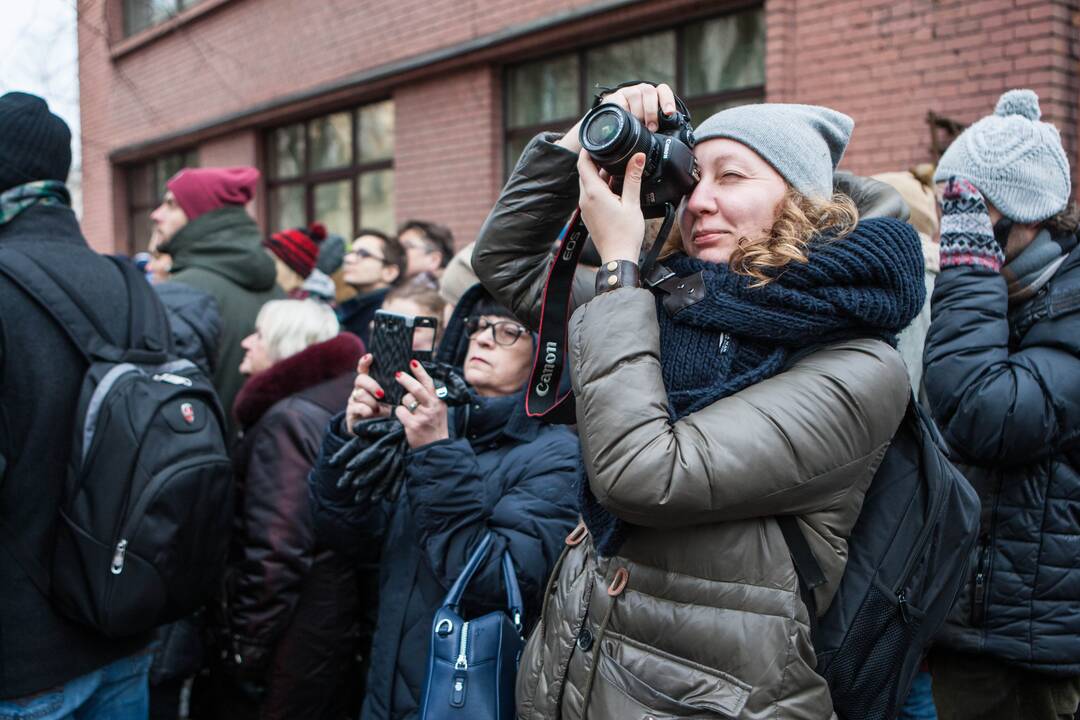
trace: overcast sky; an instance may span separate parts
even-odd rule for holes
[[[75,0],[0,0],[0,94],[13,90],[30,92],[44,97],[52,110],[70,125],[73,136],[73,153],[79,158],[79,120],[76,21]]]

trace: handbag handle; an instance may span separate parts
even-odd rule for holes
[[[451,607],[455,612],[459,611],[460,602],[466,588],[488,554],[493,543],[494,533],[488,532],[473,552],[459,576],[450,589],[442,605]],[[513,562],[509,552],[504,550],[501,564],[509,611],[515,625],[520,632],[522,626],[523,608],[522,598]]]

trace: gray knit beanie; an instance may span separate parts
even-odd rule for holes
[[[833,195],[833,174],[844,153],[855,123],[849,116],[825,107],[795,104],[749,104],[726,109],[709,117],[695,129],[694,135],[698,143],[715,138],[733,139],[749,147],[769,163],[796,190],[809,198],[828,199]]]
[[[999,99],[993,115],[978,120],[957,137],[942,156],[934,176],[934,182],[944,182],[955,176],[969,179],[1005,217],[1019,223],[1037,223],[1054,216],[1066,207],[1071,193],[1070,168],[1057,128],[1050,123],[1040,122],[1041,113],[1037,94],[1030,89],[1006,91]]]

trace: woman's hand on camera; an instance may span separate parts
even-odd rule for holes
[[[621,196],[614,193],[586,151],[579,152],[578,166],[580,195],[579,202],[582,217],[603,263],[621,260],[637,263],[644,237],[645,223],[640,206],[640,189],[645,157],[643,153],[636,153],[627,164]]]
[[[640,84],[619,89],[604,98],[603,103],[616,104],[628,111],[644,123],[650,131],[655,132],[659,126],[659,116],[661,112],[669,115],[677,110],[674,93],[667,84],[660,84],[655,87],[647,83]],[[581,122],[579,121],[556,143],[576,153],[582,151],[579,136]]]
[[[404,427],[408,445],[414,449],[449,438],[448,423],[448,412],[446,404],[436,396],[434,384],[430,376],[420,363],[414,360],[409,363],[412,375],[402,372],[397,373],[396,380],[407,392],[402,398],[401,406],[395,408],[395,415]]]
[[[390,407],[378,401],[386,396],[384,391],[374,379],[368,374],[373,362],[373,357],[369,352],[359,360],[353,389],[350,394],[346,409],[345,430],[352,436],[353,426],[358,421],[371,418],[390,416]]]

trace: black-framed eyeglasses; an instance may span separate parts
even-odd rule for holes
[[[390,263],[383,257],[375,254],[362,247],[354,247],[350,250],[350,254],[354,254],[361,259],[375,259],[385,265]]]
[[[487,330],[491,330],[493,339],[496,344],[502,346],[511,346],[523,335],[527,333],[527,329],[512,320],[500,320],[493,322],[487,320],[482,317],[467,317],[465,321],[465,327],[471,339]]]

